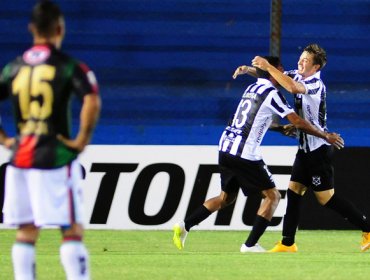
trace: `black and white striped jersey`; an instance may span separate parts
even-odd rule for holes
[[[287,102],[285,98],[269,80],[259,78],[256,83],[249,85],[245,91],[234,115],[228,126],[225,129],[219,141],[219,151],[226,152],[242,158],[255,161],[262,159],[259,148],[264,136],[272,121],[272,118],[275,114],[283,118],[290,113],[295,112]]]
[[[305,94],[294,94],[295,105],[295,109],[298,115],[317,127],[319,129],[323,131],[327,131],[326,88],[320,77],[320,71],[305,79],[303,79],[301,75],[297,73],[298,69],[284,72],[284,73],[293,79],[303,84],[306,89]],[[324,144],[329,145],[324,139],[299,131],[298,135],[299,139],[299,148],[307,152],[315,150]]]

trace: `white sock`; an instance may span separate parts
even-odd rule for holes
[[[15,242],[12,248],[12,259],[14,271],[14,278],[17,280],[35,280],[35,246],[29,243]]]
[[[88,253],[86,248],[82,242],[78,241],[64,241],[60,248],[60,252],[61,262],[63,266],[68,280],[90,280],[89,271],[89,266]]]

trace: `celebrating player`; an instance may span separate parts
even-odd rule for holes
[[[289,105],[284,97],[276,88],[277,82],[268,72],[258,69],[255,75],[259,78],[256,83],[249,85],[246,89],[231,121],[222,134],[219,145],[219,164],[221,176],[221,194],[208,200],[193,213],[182,222],[175,225],[173,240],[176,247],[181,250],[184,246],[186,237],[190,229],[204,220],[212,213],[229,205],[235,201],[240,187],[245,195],[253,193],[261,193],[264,199],[259,209],[251,231],[247,239],[240,249],[241,252],[264,252],[265,250],[257,243],[271,220],[280,199],[280,193],[276,188],[272,176],[262,158],[259,152],[259,147],[272,121],[274,115],[286,118],[296,127],[310,134],[317,136],[339,148],[343,146],[343,140],[338,134],[322,131],[299,117]],[[278,58],[274,57],[266,57],[267,61],[282,71],[282,67]]]
[[[298,130],[299,148],[295,159],[287,193],[288,201],[283,223],[283,238],[270,252],[296,252],[298,249],[295,243],[295,235],[299,220],[301,199],[308,187],[312,188],[319,203],[341,215],[347,220],[362,230],[361,252],[370,249],[370,224],[366,216],[350,202],[336,194],[334,190],[334,174],[332,162],[333,148],[324,140],[314,135],[307,135],[304,131]],[[298,61],[298,69],[285,72],[285,75],[265,59],[258,56],[252,60],[252,65],[269,72],[280,85],[294,95],[295,105],[295,110],[301,117],[314,124],[321,130],[326,131],[326,118],[327,114],[326,107],[326,88],[320,77],[321,69],[325,66],[327,59],[325,50],[317,44],[311,44],[304,49]],[[253,72],[250,68],[249,72]]]

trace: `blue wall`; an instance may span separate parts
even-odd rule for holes
[[[145,1],[141,0],[105,1],[67,1],[58,1],[66,15],[67,33],[64,50],[86,62],[96,73],[100,84],[104,107],[94,142],[98,144],[216,144],[223,127],[232,112],[245,85],[253,81],[251,77],[241,77],[234,81],[230,78],[237,65],[246,64],[257,54],[266,55],[269,50],[269,23],[270,1],[202,0],[169,0]],[[286,69],[295,68],[298,57],[304,46],[312,42],[320,43],[328,51],[328,63],[323,72],[323,77],[328,86],[329,128],[341,132],[349,145],[370,146],[370,60],[368,54],[370,43],[370,0],[304,0],[300,1],[284,0],[282,22],[282,59]],[[18,1],[4,1],[0,11],[0,43],[1,47],[0,66],[4,64],[29,46],[31,38],[26,29],[29,14],[33,1]],[[264,144],[295,144],[295,141],[269,133]],[[10,119],[9,106],[1,105],[1,113],[7,127]]]

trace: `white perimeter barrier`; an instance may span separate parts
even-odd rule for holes
[[[188,210],[191,212],[193,208],[200,205],[204,200],[219,194],[220,190],[220,181],[217,166],[218,155],[217,146],[174,146],[154,145],[146,146],[126,145],[122,146],[114,145],[91,145],[80,155],[80,161],[86,172],[86,176],[83,181],[85,204],[86,227],[92,229],[171,229],[174,223],[183,220]],[[281,230],[283,217],[286,205],[285,194],[290,176],[290,168],[293,163],[297,148],[293,146],[266,146],[261,148],[263,158],[273,175],[277,188],[282,192],[282,198],[274,216],[274,225],[270,226],[268,230]],[[195,228],[211,230],[244,230],[252,228],[244,223],[247,199],[240,190],[234,209],[225,217],[219,217],[215,213]],[[0,163],[7,162],[10,153],[1,147],[0,152]]]

